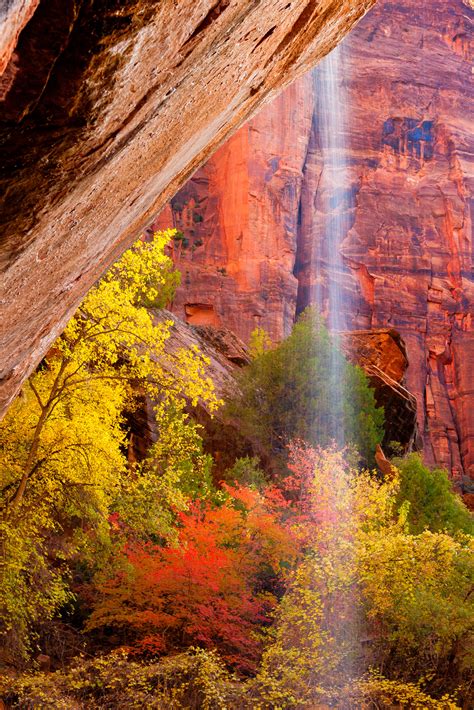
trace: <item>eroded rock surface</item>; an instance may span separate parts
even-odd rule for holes
[[[180,350],[197,347],[207,360],[206,374],[213,379],[216,394],[219,399],[227,398],[238,393],[238,386],[235,372],[241,367],[250,362],[248,351],[243,342],[230,329],[211,326],[193,326],[186,323],[167,310],[154,311],[155,322],[171,322],[170,336],[165,343],[165,351],[170,357],[170,363]],[[151,445],[157,440],[158,436],[152,401],[145,395],[127,418],[129,433],[128,457],[131,462],[139,461],[146,457]],[[194,418],[206,428],[205,440],[209,451],[216,455],[225,447],[219,439],[228,438],[231,443],[236,441],[239,433],[232,425],[223,419],[222,410],[218,408],[213,420],[205,404],[201,402],[191,412]],[[231,466],[233,462],[232,456],[226,463]],[[242,454],[249,453],[244,447]]]
[[[344,43],[342,88],[347,104],[346,144],[349,151],[347,186],[336,191],[328,209],[319,187],[323,167],[318,129],[318,109],[310,76],[306,77],[234,136],[173,200],[158,222],[168,227],[172,222],[183,230],[189,244],[179,251],[178,260],[185,276],[173,308],[191,322],[226,322],[245,340],[254,325],[262,325],[277,341],[290,331],[295,311],[295,286],[298,312],[315,299],[317,277],[321,286],[323,312],[327,307],[326,229],[336,214],[343,214],[348,228],[342,248],[346,266],[340,277],[348,327],[361,330],[395,328],[403,336],[408,354],[407,387],[417,398],[419,427],[427,461],[448,467],[454,478],[474,477],[474,272],[472,208],[474,166],[472,49],[473,3],[456,0],[432,0],[425,4],[415,0],[380,0]],[[268,137],[271,126],[282,127],[283,143]],[[316,253],[323,253],[322,269],[316,269]],[[313,103],[312,117],[309,121],[309,101]]]
[[[2,76],[0,100],[1,184],[3,194],[0,255],[2,322],[0,349],[0,412],[5,409],[25,376],[32,370],[64,325],[87,290],[210,153],[267,99],[312,65],[349,31],[375,0],[117,0],[13,0],[1,6],[0,59],[6,66]]]
[[[250,362],[248,351],[244,343],[229,329],[204,326],[192,326],[183,321],[167,310],[160,310],[155,316],[157,321],[173,321],[170,331],[170,335],[165,344],[165,352],[172,357],[181,349],[196,347],[209,361],[207,371],[212,378],[217,396],[221,398],[236,393],[235,371]]]
[[[376,329],[365,331],[360,330],[346,332],[341,335],[341,346],[347,358],[353,363],[363,368],[374,390],[377,405],[385,408],[385,434],[383,442],[384,449],[390,450],[394,441],[400,445],[404,453],[419,449],[422,443],[418,431],[416,397],[406,389],[406,372],[409,365],[405,345],[398,332],[392,329]]]
[[[308,74],[283,92],[271,105],[267,106],[248,124],[237,132],[187,184],[174,198],[155,223],[155,228],[166,227],[172,224],[184,233],[186,240],[173,243],[173,259],[182,272],[182,286],[178,289],[172,310],[191,324],[226,325],[247,342],[251,332],[257,326],[263,326],[275,340],[280,340],[295,316],[298,282],[293,273],[296,255],[299,205],[314,108],[314,96],[312,74]]]
[[[355,327],[372,328],[392,326],[400,332],[406,344],[409,362],[406,385],[417,396],[419,425],[427,461],[446,466],[454,478],[474,477],[474,265],[472,218],[474,163],[472,60],[473,55],[472,26],[474,14],[463,2],[436,0],[425,5],[411,1],[379,4],[371,18],[348,42],[348,100],[350,108],[350,143],[353,162],[351,192],[346,202],[351,225],[342,249],[348,271],[344,280]]]

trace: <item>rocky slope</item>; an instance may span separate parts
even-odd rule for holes
[[[363,330],[349,331],[342,334],[341,347],[346,356],[352,363],[360,366],[365,372],[374,390],[377,406],[384,406],[385,418],[385,434],[382,444],[385,450],[390,453],[393,442],[397,442],[404,453],[421,449],[422,443],[418,429],[416,397],[406,389],[406,375],[409,364],[405,345],[398,332],[392,329]]]
[[[208,360],[206,371],[212,379],[218,398],[226,398],[237,393],[238,389],[235,373],[238,368],[250,362],[247,348],[230,329],[205,326],[192,326],[187,324],[166,309],[154,312],[156,322],[172,322],[170,336],[165,344],[165,349],[171,360],[180,349],[197,347]],[[140,404],[127,418],[130,435],[128,455],[130,461],[142,460],[147,454],[152,443],[156,441],[158,436],[152,402],[144,396]],[[193,413],[194,417],[205,424],[208,429],[212,427],[210,414],[203,403],[197,406]],[[217,422],[224,426],[218,409],[216,416]],[[235,437],[235,433],[232,429],[232,436]]]
[[[2,154],[0,183],[2,190],[0,259],[2,319],[0,347],[0,413],[4,410],[24,378],[39,361],[85,292],[219,143],[231,134],[264,100],[311,66],[345,35],[375,0],[131,0],[4,0],[0,5],[0,141]]]
[[[381,0],[344,43],[342,83],[347,109],[345,140],[349,153],[347,185],[334,190],[329,209],[318,188],[323,167],[314,77],[306,76],[234,136],[178,194],[158,220],[159,225],[174,223],[185,232],[186,241],[173,247],[185,277],[173,308],[191,322],[226,323],[245,339],[255,325],[262,325],[277,340],[289,331],[295,313],[315,299],[318,273],[323,312],[327,302],[327,283],[325,231],[331,220],[342,214],[348,227],[342,249],[345,267],[339,275],[349,326],[358,329],[396,328],[406,342],[409,362],[407,385],[417,398],[419,427],[427,460],[447,466],[454,478],[474,477],[474,272],[471,210],[474,168],[472,61],[472,4],[461,0],[431,0],[430,4],[411,0]],[[317,253],[323,254],[322,275],[315,265]]]

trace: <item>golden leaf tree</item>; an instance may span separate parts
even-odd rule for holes
[[[5,632],[15,632],[17,646],[24,649],[28,631],[38,620],[50,617],[69,598],[67,562],[88,545],[90,529],[95,529],[98,535],[106,533],[110,505],[124,487],[130,486],[125,444],[127,435],[123,413],[132,410],[139,394],[146,393],[155,402],[162,450],[165,442],[173,454],[168,473],[179,459],[181,448],[197,447],[195,427],[187,421],[185,406],[188,401],[195,405],[200,398],[211,411],[218,405],[211,381],[205,372],[207,362],[197,349],[183,349],[170,358],[164,349],[173,322],[155,322],[153,308],[165,306],[179,278],[163,249],[174,233],[170,230],[155,234],[151,242],[138,241],[87,295],[74,316],[31,378],[0,425],[0,561],[2,566],[0,582],[0,624]]]

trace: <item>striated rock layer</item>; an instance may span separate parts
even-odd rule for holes
[[[454,478],[474,476],[474,271],[472,229],[472,203],[474,166],[472,49],[473,5],[462,0],[433,0],[423,4],[415,0],[380,0],[343,44],[342,90],[346,99],[345,143],[348,147],[347,185],[336,185],[329,202],[319,190],[322,165],[315,77],[304,77],[224,145],[177,195],[159,219],[159,224],[176,224],[187,238],[173,249],[185,277],[173,308],[190,322],[227,323],[245,340],[256,324],[262,326],[277,340],[289,332],[295,314],[318,297],[323,313],[327,307],[326,232],[335,216],[342,213],[347,227],[342,249],[346,269],[335,277],[340,279],[348,327],[361,330],[395,328],[404,338],[408,355],[407,387],[417,398],[419,429],[427,461],[448,467]],[[317,253],[323,254],[322,268],[316,269]]]
[[[248,124],[235,134],[174,198],[155,223],[155,229],[172,225],[183,231],[186,241],[173,244],[173,258],[182,272],[182,286],[176,294],[173,311],[190,323],[224,324],[248,342],[251,331],[257,326],[263,326],[274,339],[280,339],[294,318],[299,283],[293,273],[296,255],[298,212],[314,107],[313,81],[310,73],[283,92],[271,105],[266,107]]]
[[[206,326],[190,326],[166,310],[154,311],[155,322],[172,322],[170,336],[165,343],[165,349],[172,361],[181,349],[197,347],[208,360],[206,372],[212,379],[217,397],[226,398],[239,392],[235,374],[237,369],[250,362],[247,348],[229,329]],[[152,444],[158,439],[158,434],[152,401],[147,396],[143,396],[138,405],[127,417],[127,427],[129,431],[128,457],[131,462],[139,461],[146,457]],[[194,418],[205,425],[207,432],[220,427],[231,440],[235,440],[238,433],[222,419],[221,409],[218,409],[213,422],[205,404],[201,402],[192,412]],[[213,454],[217,452],[211,449]]]
[[[407,346],[409,365],[406,386],[417,396],[419,425],[427,461],[448,467],[454,479],[474,476],[474,332],[472,320],[474,305],[474,262],[472,224],[472,198],[474,182],[473,92],[471,67],[473,55],[472,26],[474,14],[461,0],[435,0],[426,5],[408,0],[396,3],[382,2],[371,17],[347,43],[346,55],[347,97],[349,110],[348,141],[351,149],[350,190],[340,208],[347,210],[350,228],[341,249],[348,269],[344,279],[347,309],[351,311],[355,328],[395,327],[401,334]],[[311,263],[300,264],[310,283]],[[308,186],[309,199],[318,192],[315,182]],[[313,217],[308,210],[302,220],[310,227]]]
[[[205,158],[270,96],[311,66],[344,36],[375,0],[148,0],[3,0],[0,9],[0,72],[0,140],[2,155],[0,181],[2,191],[0,256],[2,323],[0,346],[0,414],[7,406],[20,384],[44,354],[90,286],[135,237]]]

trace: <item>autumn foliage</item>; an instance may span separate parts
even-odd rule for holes
[[[170,260],[163,251],[173,232],[157,233],[151,242],[138,241],[89,293],[0,425],[0,638],[5,641],[10,659],[29,656],[38,624],[49,619],[74,598],[70,589],[71,562],[80,558],[84,564],[95,564],[109,545],[107,519],[120,498],[129,497],[125,507],[131,508],[133,495],[137,496],[136,474],[130,470],[126,455],[127,435],[124,416],[125,409],[133,410],[139,392],[145,391],[154,402],[157,425],[161,430],[154,466],[168,483],[173,480],[177,490],[183,460],[189,461],[189,441],[195,449],[195,428],[185,413],[186,402],[205,401],[212,412],[218,405],[211,380],[206,375],[206,360],[197,349],[182,349],[170,360],[165,348],[172,322],[156,323],[149,305],[164,305],[177,279]],[[166,464],[168,459],[175,463],[172,472]],[[195,479],[203,470],[196,465]]]
[[[205,501],[197,501],[177,516],[178,538],[173,545],[162,546],[153,544],[131,545],[124,552],[119,571],[99,586],[98,603],[89,622],[89,628],[108,626],[120,627],[136,652],[165,653],[197,643],[207,648],[217,648],[229,664],[242,671],[254,670],[261,650],[260,627],[270,622],[269,613],[276,607],[277,599],[275,592],[287,570],[291,568],[296,558],[296,551],[286,531],[262,494],[249,488],[225,486],[225,501],[218,505]]]
[[[189,415],[199,400],[212,413],[220,404],[206,370],[208,361],[195,347],[169,355],[166,346],[172,323],[154,319],[154,309],[166,304],[179,278],[164,251],[173,231],[137,243],[92,290],[0,425],[0,665],[9,671],[0,680],[0,694],[10,707],[97,708],[123,707],[285,710],[289,708],[407,707],[446,710],[472,706],[474,567],[471,518],[443,471],[429,469],[416,454],[397,461],[389,479],[360,467],[361,455],[330,441],[327,364],[336,347],[320,322],[307,313],[282,345],[274,348],[261,330],[254,335],[252,364],[241,377],[242,396],[233,411],[242,417],[242,426],[270,457],[266,465],[253,456],[236,459],[219,483],[212,455],[205,450],[201,426]],[[350,442],[359,444],[366,462],[381,436],[382,416],[362,371],[346,366],[344,416]],[[127,460],[128,423],[141,396],[151,402],[157,436],[143,461]],[[34,668],[37,653],[49,652],[55,672],[18,673],[22,664]],[[76,641],[59,656],[57,640],[63,636]],[[77,658],[79,648],[87,649],[88,660]]]

